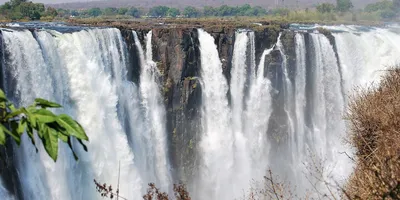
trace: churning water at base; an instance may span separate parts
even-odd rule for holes
[[[329,38],[322,34],[294,31],[293,45],[286,42],[287,32],[282,32],[270,49],[263,49],[256,56],[256,37],[253,31],[239,30],[235,34],[230,75],[226,77],[214,37],[203,30],[198,30],[200,56],[201,110],[197,156],[200,160],[196,176],[189,185],[193,199],[234,199],[243,196],[250,186],[252,180],[260,181],[270,167],[277,169],[276,174],[296,186],[297,192],[301,194],[312,186],[303,174],[313,167],[313,162],[322,163],[328,173],[320,175],[329,181],[343,182],[352,171],[352,164],[344,153],[352,154],[352,150],[342,143],[346,128],[343,116],[349,92],[357,85],[364,87],[379,78],[385,68],[399,62],[400,48],[400,35],[387,29],[376,28],[363,32],[351,26],[330,28],[343,30]],[[48,157],[39,143],[39,154],[26,138],[22,138],[25,145],[14,148],[23,199],[101,199],[94,186],[93,179],[116,186],[118,179],[118,168],[121,167],[120,186],[121,196],[131,199],[141,199],[148,183],[153,182],[164,191],[170,191],[172,184],[177,182],[171,172],[182,169],[171,169],[166,113],[160,80],[162,76],[153,60],[152,30],[145,37],[145,51],[136,32],[132,32],[140,63],[139,84],[128,80],[129,55],[126,42],[118,29],[108,28],[104,29],[89,29],[71,33],[62,33],[52,30],[11,30],[1,29],[4,59],[2,65],[4,85],[7,95],[20,105],[25,105],[40,97],[61,103],[65,107],[55,112],[73,115],[83,126],[89,135],[88,153],[84,152],[79,145],[74,145],[80,160],[75,162],[67,146],[60,144],[59,159],[56,164]],[[0,184],[0,197],[5,200],[14,198]],[[274,148],[284,149],[277,153]]]

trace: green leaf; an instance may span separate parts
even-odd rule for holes
[[[6,141],[6,135],[5,134],[2,126],[0,126],[0,145],[5,145]]]
[[[44,126],[43,135],[42,141],[46,151],[51,158],[56,162],[57,161],[58,151],[58,133],[53,129],[47,126]]]
[[[35,117],[29,109],[22,108],[20,108],[24,110],[24,112],[26,115],[28,121],[28,125],[30,125],[33,129],[37,129],[39,128],[37,124],[37,121]]]
[[[69,138],[68,136],[60,132],[58,134],[59,140],[60,138],[63,142],[67,143]]]
[[[7,99],[3,90],[0,89],[0,101],[2,102],[6,102],[7,100]]]
[[[27,128],[26,131],[31,141],[33,146],[35,147],[36,151],[37,153],[38,151],[38,150],[36,146],[35,137],[34,139],[33,129],[31,125],[29,124],[27,124]]]
[[[8,108],[12,111],[10,112],[14,112],[18,109],[16,109],[14,104],[13,103],[9,103],[8,106]]]
[[[23,133],[24,133],[27,126],[27,120],[24,118],[22,118],[19,123],[17,128],[16,131],[20,137]]]
[[[6,120],[19,116],[19,115],[24,113],[24,109],[17,109],[19,110],[15,110],[8,114],[7,114],[5,118]]]
[[[21,141],[20,137],[21,136],[10,131],[2,124],[0,124],[1,129],[6,133],[12,137],[18,145],[19,145]]]
[[[75,137],[79,139],[88,141],[88,138],[84,130],[80,124],[74,120],[69,116],[65,114],[62,114],[57,117],[57,123],[66,130],[69,134],[70,135]]]
[[[57,116],[52,113],[51,111],[44,109],[40,109],[32,112],[32,115],[41,123],[48,123],[55,122],[57,120]]]
[[[34,100],[36,101],[35,102],[37,106],[41,106],[43,108],[59,108],[63,107],[61,105],[54,102],[49,101],[44,99],[38,98]]]

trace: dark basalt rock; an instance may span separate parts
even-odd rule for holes
[[[199,143],[201,128],[200,118],[202,94],[199,80],[201,67],[198,32],[196,28],[160,28],[152,28],[153,33],[152,37],[153,57],[161,74],[159,81],[167,113],[167,125],[169,153],[173,169],[175,169],[174,178],[188,183],[194,176],[196,167],[199,163],[196,149]],[[283,101],[285,97],[283,90],[284,84],[282,63],[283,59],[279,51],[275,50],[265,60],[265,74],[271,81],[273,89],[272,95],[273,99],[273,111],[269,128],[270,135],[279,143],[287,141],[287,127],[281,126],[287,122],[287,116],[284,110]],[[207,30],[214,38],[222,65],[224,75],[229,83],[231,76],[232,61],[236,29],[223,27],[217,29]],[[256,64],[258,67],[263,51],[276,44],[279,33],[284,30],[278,25],[272,25],[260,30],[255,30],[255,38]],[[134,42],[132,31],[127,29],[121,29],[122,34],[126,41],[129,54],[129,66],[128,75],[133,82],[139,83],[140,72],[139,53]],[[294,38],[294,32],[284,31],[281,37],[288,65],[292,67],[295,61]],[[149,30],[136,30],[143,47],[145,48],[144,37]],[[290,69],[290,74],[294,74],[295,69]]]
[[[153,59],[156,63],[162,75],[160,82],[163,87],[164,100],[167,112],[167,128],[171,162],[174,169],[179,169],[175,174],[175,178],[179,180],[189,181],[188,179],[194,172],[194,166],[198,165],[196,158],[196,150],[200,121],[201,89],[199,80],[201,63],[200,58],[199,43],[197,30],[192,28],[186,29],[153,29]]]

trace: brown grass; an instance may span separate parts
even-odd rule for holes
[[[350,123],[350,142],[355,147],[356,153],[356,168],[346,187],[348,198],[355,199],[400,199],[400,69],[388,70],[388,75],[383,77],[379,87],[363,90],[353,97],[350,103],[347,117]]]

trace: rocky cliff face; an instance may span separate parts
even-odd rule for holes
[[[201,63],[200,57],[198,33],[196,28],[154,28],[152,37],[153,53],[153,59],[162,75],[159,80],[161,84],[160,89],[163,93],[165,105],[167,112],[167,127],[171,162],[174,169],[180,169],[175,174],[177,180],[181,180],[188,183],[188,177],[193,177],[195,166],[198,166],[198,162],[195,150],[199,141],[201,106],[202,94],[199,80]],[[285,138],[280,138],[287,131],[287,127],[281,127],[287,119],[282,104],[284,97],[283,89],[282,62],[283,58],[278,50],[274,50],[265,60],[266,64],[266,76],[270,77],[274,90],[273,98],[274,100],[273,104],[274,110],[271,118],[277,119],[270,124],[269,131],[275,133],[270,136],[279,143],[286,141]],[[256,64],[259,65],[262,53],[266,49],[270,48],[277,43],[278,34],[283,31],[281,39],[286,53],[286,59],[290,66],[295,66],[294,37],[295,34],[291,31],[284,31],[284,27],[274,26],[255,31],[255,42]],[[222,64],[224,74],[229,83],[231,74],[233,50],[236,30],[232,28],[228,28],[208,29],[204,29],[214,37]],[[130,68],[128,74],[132,81],[138,83],[140,72],[139,55],[134,43],[135,42],[131,30],[124,28],[120,29],[126,41],[129,55]],[[136,30],[143,47],[145,47],[144,42],[144,36],[151,30],[146,29]],[[292,79],[295,69],[290,69]],[[280,149],[276,152],[282,152]]]

